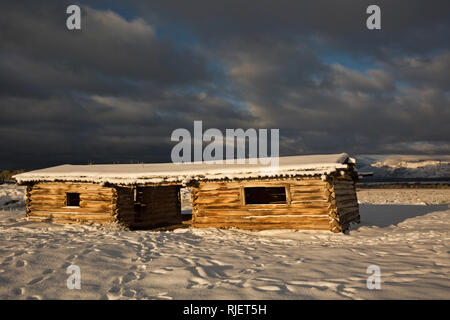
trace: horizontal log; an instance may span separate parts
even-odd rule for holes
[[[295,201],[291,201],[291,206],[297,204],[307,205],[310,204],[328,204],[329,202],[329,200],[321,199],[317,199],[319,200],[313,199],[315,200],[309,200]]]
[[[360,217],[359,212],[357,209],[356,211],[350,212],[344,216],[340,218],[340,222],[343,224],[347,224],[353,222],[358,222],[360,221]]]
[[[355,187],[354,186],[346,185],[348,186],[339,185],[335,185],[334,188],[334,190],[338,190],[342,191],[347,190],[351,190],[355,191]]]
[[[194,223],[257,223],[255,224],[264,223],[300,223],[329,224],[330,220],[330,217],[326,215],[320,216],[288,215],[290,216],[232,216],[210,217],[195,217]]]
[[[356,193],[356,191],[354,189],[350,190],[336,190],[336,188],[333,192],[335,196],[353,195],[357,194]]]
[[[232,209],[249,210],[267,210],[271,209],[276,210],[280,209],[289,210],[296,210],[297,208],[302,209],[310,209],[321,208],[326,209],[329,207],[329,203],[323,202],[312,203],[308,203],[300,202],[302,203],[280,204],[255,204],[243,205],[239,203],[225,203],[203,204],[196,204],[196,207],[201,210],[208,210],[212,209],[219,210],[228,210]]]
[[[338,209],[351,208],[358,208],[358,204],[357,202],[352,200],[352,201],[341,202],[337,202],[336,205],[336,206]]]
[[[206,182],[202,183],[202,181],[197,188],[193,188],[192,190],[198,189],[196,190],[201,191],[218,191],[234,189],[239,189],[241,185],[242,184],[240,184],[236,182],[224,182],[218,183],[210,182]]]
[[[34,185],[31,192],[44,191],[58,193],[61,191],[68,192],[87,191],[108,192],[112,192],[113,188],[109,187],[104,187],[98,184],[85,184],[63,183],[40,183]],[[66,191],[70,189],[72,191]]]
[[[60,212],[38,211],[32,211],[31,213],[30,211],[30,216],[37,217],[43,217],[47,218],[51,217],[58,218],[76,220],[105,220],[112,221],[115,219],[114,216],[110,215],[102,214],[77,214]]]
[[[336,196],[336,200],[341,201],[345,201],[350,200],[357,201],[357,199],[356,192],[355,194],[345,195],[340,195]]]
[[[334,184],[353,184],[356,182],[350,177],[346,176],[345,178],[338,178],[334,180]]]
[[[78,208],[85,209],[97,209],[108,210],[113,208],[113,203],[104,201],[80,201],[80,203],[79,207],[75,207],[75,206],[69,208],[74,209]],[[64,201],[33,201],[33,199],[30,203],[30,206],[36,208],[42,207],[49,208],[63,208],[67,207]]]
[[[294,202],[289,205],[289,209],[294,211],[298,209],[321,209],[325,210],[329,209],[331,204],[330,202],[318,201],[313,201],[309,202]]]
[[[358,206],[354,207],[340,208],[338,206],[338,215],[342,217],[343,216],[347,214],[348,213],[356,211],[360,212],[359,211],[359,210]]]
[[[66,199],[66,194],[60,194],[54,195],[50,194],[40,195],[39,195],[34,194],[30,195],[30,200],[35,201],[52,201],[56,200],[63,201],[63,203]],[[91,193],[93,194],[82,194],[84,193],[80,194],[80,200],[91,201],[107,201],[111,202],[113,200],[113,196],[111,193],[110,195]]]
[[[238,197],[232,196],[234,197],[215,197],[207,198],[205,197],[199,198],[196,200],[195,200],[197,204],[205,205],[210,204],[240,204],[241,202],[240,198]]]
[[[239,210],[217,210],[213,209],[203,210],[198,210],[195,214],[195,216],[225,216],[242,215],[253,216],[276,215],[301,215],[303,214],[308,215],[312,215],[317,214],[324,215],[329,213],[329,211],[324,209],[315,209],[297,208],[295,209],[270,209],[248,210],[243,209]]]
[[[66,202],[65,199],[58,199],[44,200],[31,198],[29,202],[32,205],[38,205],[49,206],[62,207],[66,206]],[[113,206],[112,200],[90,200],[80,199],[80,207],[102,207],[106,206],[111,207]]]
[[[110,199],[114,196],[112,192],[97,191],[93,191],[73,190],[64,190],[60,189],[62,190],[49,192],[47,191],[39,190],[31,192],[30,195],[31,198],[46,198],[46,197],[58,199],[56,198],[64,198],[66,197],[66,193],[78,193],[80,194],[80,198],[83,197],[87,199]]]
[[[211,227],[216,228],[230,228],[234,227],[242,229],[256,230],[279,229],[290,229],[313,230],[330,230],[330,226],[329,223],[314,224],[310,223],[267,223],[263,224],[249,223],[197,223],[193,222],[192,225],[193,227],[202,228],[207,228]]]
[[[323,193],[321,194],[309,194],[295,193],[291,193],[291,201],[306,201],[321,200],[325,200],[325,202],[328,198],[327,195]]]
[[[222,204],[205,204],[205,205],[197,203],[197,207],[201,210],[216,209],[223,210],[238,209],[242,208],[242,205],[240,203]]]
[[[197,189],[202,190],[224,190],[232,188],[238,188],[242,186],[246,187],[257,186],[265,186],[269,187],[276,186],[288,185],[309,186],[318,186],[323,185],[326,183],[319,179],[285,179],[284,178],[277,180],[247,180],[227,182],[201,182]]]
[[[113,212],[112,209],[91,208],[69,207],[64,207],[58,208],[52,207],[30,206],[29,210],[40,212],[40,211],[47,212],[58,212],[74,214],[78,213],[93,214],[109,214]]]
[[[325,186],[326,184],[326,182],[319,179],[304,179],[302,180],[287,180],[286,182],[290,184],[292,186]]]
[[[298,193],[296,192],[303,194],[323,194],[328,189],[323,186],[313,186],[309,187],[301,186],[295,186],[291,185],[290,188],[289,187],[291,193]]]
[[[234,188],[232,189],[228,189],[221,191],[214,190],[212,191],[200,191],[196,192],[194,196],[199,197],[223,197],[232,196],[239,197],[241,193],[241,192],[240,188]]]

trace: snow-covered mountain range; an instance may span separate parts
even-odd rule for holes
[[[360,155],[356,157],[357,161],[357,167],[360,172],[373,172],[373,177],[366,177],[364,181],[377,180],[412,180],[416,179],[423,180],[450,180],[450,155],[429,156],[423,155]]]

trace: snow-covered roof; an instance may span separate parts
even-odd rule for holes
[[[337,154],[280,157],[278,157],[278,165],[274,166],[267,160],[271,158],[251,159],[245,159],[245,163],[240,163],[236,160],[230,164],[225,163],[221,164],[209,162],[172,163],[132,164],[108,164],[74,165],[67,164],[19,174],[14,176],[18,183],[52,181],[62,181],[104,183],[128,185],[176,183],[185,184],[193,180],[224,180],[278,177],[313,176],[317,175],[325,176],[337,171],[354,167],[355,161],[345,153]]]

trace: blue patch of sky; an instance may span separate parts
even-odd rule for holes
[[[100,2],[95,2],[87,4],[91,7],[98,10],[110,10],[121,16],[123,18],[128,21],[131,21],[135,19],[140,18],[144,19],[150,25],[155,29],[158,38],[167,38],[174,41],[174,44],[182,45],[189,44],[193,44],[195,41],[193,35],[189,34],[185,28],[176,24],[171,24],[166,26],[160,25],[155,25],[154,21],[149,21],[147,17],[142,16],[140,10],[131,4],[127,4],[127,2],[121,1],[109,1],[106,3],[102,1]]]
[[[327,64],[339,64],[343,66],[357,71],[364,72],[370,69],[376,69],[380,67],[370,58],[354,57],[353,58],[351,54],[329,53],[320,55],[321,61]]]

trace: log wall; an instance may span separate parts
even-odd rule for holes
[[[296,179],[253,181],[219,182],[201,182],[195,187],[191,187],[191,194],[193,206],[193,218],[192,225],[196,227],[235,227],[258,230],[265,229],[312,229],[331,230],[332,217],[330,215],[331,206],[330,197],[331,191],[328,183],[319,179]],[[286,187],[287,204],[259,204],[245,205],[243,187]]]
[[[109,187],[104,187],[98,184],[86,183],[70,183],[46,182],[27,186],[27,209],[26,207],[27,216],[32,219],[43,219],[52,218],[54,222],[74,223],[93,222],[101,224],[111,222],[115,220],[113,208],[114,208],[113,192],[113,188]],[[70,207],[66,206],[66,193],[80,193],[80,203],[79,207]]]
[[[192,227],[217,227],[222,228],[235,227],[258,230],[267,229],[305,229],[328,230],[336,232],[345,231],[351,222],[359,222],[359,212],[354,181],[351,176],[343,175],[339,177],[331,177],[326,182],[318,178],[237,181],[227,182],[200,182],[195,186],[191,186],[192,210]],[[102,224],[117,221],[134,228],[143,228],[182,223],[181,207],[178,186],[138,187],[139,200],[135,203],[133,187],[118,186],[108,187],[90,183],[76,183],[46,182],[27,186],[26,215],[32,219],[43,219],[52,218],[54,222],[75,223],[93,222]],[[244,187],[286,187],[286,204],[245,204]],[[80,207],[66,207],[66,193],[80,193]]]
[[[332,179],[331,186],[332,191],[330,197],[332,207],[331,214],[333,218],[332,225],[332,231],[338,232],[346,230],[351,223],[360,223],[359,207],[356,192],[355,182],[348,174]]]

